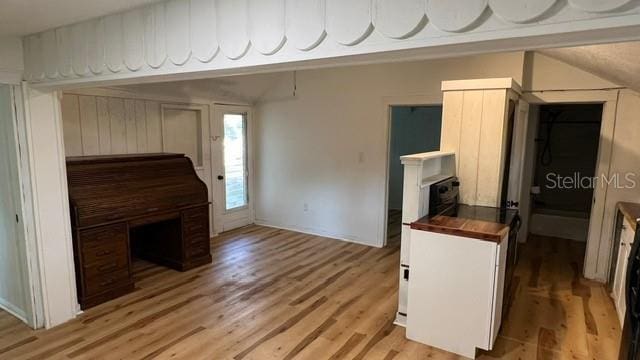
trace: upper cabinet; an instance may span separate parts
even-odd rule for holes
[[[441,150],[454,152],[456,156],[456,173],[461,182],[460,191],[460,202],[464,204],[495,207],[506,201],[505,188],[509,174],[507,165],[510,161],[509,156],[513,131],[515,107],[522,89],[512,78],[447,81],[443,82],[442,87],[444,94],[441,145]]]

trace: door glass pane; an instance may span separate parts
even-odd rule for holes
[[[225,176],[224,174],[226,200],[225,201],[225,209],[229,210],[246,206],[247,205],[246,156],[246,127],[245,116],[242,114],[225,114],[223,119],[224,133],[224,162]]]

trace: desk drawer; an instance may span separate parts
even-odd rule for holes
[[[84,270],[85,278],[91,281],[96,278],[100,276],[122,270],[129,271],[129,260],[127,255],[125,251],[125,253],[116,253],[115,256],[110,257],[102,259],[88,266],[84,266]]]
[[[208,242],[204,242],[206,243],[193,244],[195,245],[190,245],[187,251],[187,256],[191,259],[209,255],[210,251],[210,247]]]
[[[126,243],[128,236],[128,231],[126,223],[119,223],[117,224],[104,226],[80,231],[80,238],[83,249],[89,247],[100,246],[103,244],[108,243],[121,242]]]
[[[113,289],[122,286],[124,286],[130,283],[130,278],[128,270],[119,270],[108,274],[104,274],[97,276],[89,281],[85,281],[86,289],[87,293],[86,296],[90,296],[102,293]]]
[[[182,216],[184,234],[188,234],[192,232],[208,232],[209,222],[208,207],[202,207],[183,211]]]
[[[201,232],[185,233],[185,234],[184,238],[186,243],[192,245],[196,245],[205,243],[205,244],[210,242],[209,234],[206,232],[199,231]]]
[[[128,250],[126,241],[118,241],[116,242],[109,242],[94,246],[83,246],[82,251],[83,261],[83,265],[88,267],[89,266],[105,264],[110,262],[123,260],[128,261]]]

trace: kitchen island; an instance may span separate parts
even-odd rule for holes
[[[487,207],[459,205],[457,213],[449,215],[426,216],[410,224],[411,230],[410,258],[411,270],[408,285],[407,338],[470,358],[475,358],[476,348],[487,350],[492,349],[502,321],[505,284],[515,259],[509,256],[509,239],[510,229],[517,226],[517,211]]]

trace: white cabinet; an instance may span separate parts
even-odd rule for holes
[[[629,254],[634,240],[634,232],[632,226],[625,217],[622,227],[619,242],[619,248],[612,295],[620,323],[623,324],[626,310],[626,302],[625,298],[626,284],[626,277]]]
[[[404,166],[403,199],[401,241],[400,269],[398,303],[398,311],[396,316],[395,325],[406,326],[408,287],[408,283],[404,273],[410,266],[410,256],[411,230],[408,224],[418,220],[429,213],[429,184],[455,175],[455,162],[454,153],[436,151],[432,152],[402,156],[401,161]]]
[[[411,230],[410,270],[408,287],[407,338],[454,353],[471,358],[475,357],[476,348],[488,350],[492,348],[500,327],[508,241],[506,236],[500,243],[418,230]]]

